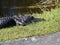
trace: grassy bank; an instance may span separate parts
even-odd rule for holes
[[[60,31],[60,8],[56,9],[52,9],[51,13],[50,11],[44,11],[43,14],[31,14],[35,17],[38,17],[43,18],[47,21],[43,21],[35,23],[30,24],[26,26],[16,26],[2,29],[0,29],[0,41],[3,41],[16,39],[28,37],[35,36],[39,36],[47,34],[56,32]]]

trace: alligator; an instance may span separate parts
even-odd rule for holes
[[[21,16],[19,17],[4,17],[0,18],[0,28],[10,27],[11,26],[15,26],[16,24],[20,25],[25,26],[33,22],[36,22],[41,21],[46,19],[42,18],[36,18],[32,16]]]

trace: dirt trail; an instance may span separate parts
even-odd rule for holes
[[[28,38],[21,40],[16,40],[12,41],[0,42],[0,45],[60,45],[60,32],[58,32],[53,34],[42,36],[38,37],[34,37]]]

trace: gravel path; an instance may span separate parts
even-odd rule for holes
[[[37,37],[39,36],[35,37],[26,38],[22,40],[20,40],[8,41],[4,42],[0,42],[0,45],[60,45],[60,32],[59,32],[52,34],[43,36]]]

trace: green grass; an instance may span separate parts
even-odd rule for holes
[[[60,30],[60,8],[56,9],[52,9],[51,13],[50,11],[44,11],[43,14],[31,14],[35,17],[38,17],[43,18],[47,21],[43,21],[35,23],[30,24],[26,26],[17,26],[19,25],[12,27],[1,29],[0,30],[0,41],[2,41],[11,40],[24,38],[34,36],[39,36],[48,34],[56,32],[59,32]]]

